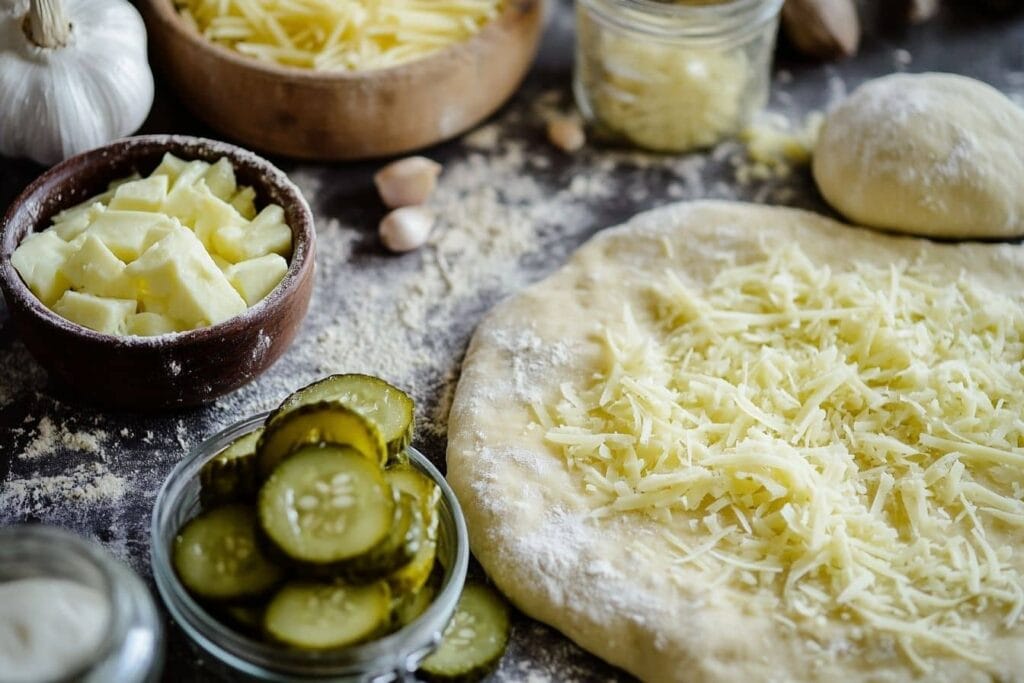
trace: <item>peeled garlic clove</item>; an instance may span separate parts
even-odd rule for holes
[[[383,202],[388,208],[396,208],[421,204],[425,203],[435,189],[438,176],[442,169],[441,165],[427,158],[420,156],[414,156],[395,161],[383,168],[375,174],[374,181]]]
[[[585,133],[581,124],[578,120],[572,117],[557,117],[550,120],[547,125],[547,134],[550,142],[555,146],[565,152],[571,153],[577,151],[583,147],[586,141]]]
[[[430,210],[420,206],[408,206],[393,210],[382,219],[379,228],[379,233],[383,243],[390,250],[394,252],[405,252],[419,248],[427,241],[434,222],[434,215]]]

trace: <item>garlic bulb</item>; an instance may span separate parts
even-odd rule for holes
[[[154,80],[147,61],[146,32],[139,12],[125,0],[31,0],[27,3],[15,0],[12,7],[0,7],[0,122],[0,155],[27,157],[46,165],[134,132],[144,121],[154,100]]]

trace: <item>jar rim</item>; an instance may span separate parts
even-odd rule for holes
[[[766,23],[776,18],[782,8],[783,0],[726,0],[709,4],[694,5],[656,0],[578,0],[579,7],[586,7],[598,18],[621,29],[643,32],[659,37],[703,41],[717,41],[726,40],[758,30]]]
[[[101,589],[109,604],[105,634],[96,651],[71,677],[80,676],[116,655],[136,626],[136,621],[141,617],[154,632],[153,643],[161,642],[162,631],[151,596],[136,574],[97,543],[63,528],[39,523],[24,523],[0,529],[0,547],[8,550],[20,543],[38,544],[40,550],[54,555],[81,560],[97,572],[102,583]],[[47,575],[79,583],[74,578],[54,573]],[[136,664],[143,664],[141,659]]]
[[[442,475],[423,454],[412,447],[408,449],[411,462],[433,480],[441,490],[440,514],[442,526],[451,526],[452,562],[445,570],[441,587],[429,606],[417,619],[397,631],[366,643],[328,652],[298,652],[252,639],[216,619],[188,593],[173,570],[169,542],[177,532],[173,517],[188,500],[188,483],[197,481],[199,468],[234,439],[262,425],[271,412],[263,412],[229,426],[205,440],[175,466],[159,490],[151,522],[151,556],[155,582],[160,595],[174,619],[193,642],[222,663],[252,676],[272,680],[292,680],[296,677],[342,677],[361,674],[368,668],[387,663],[405,667],[417,664],[433,647],[454,610],[462,589],[468,567],[468,534],[458,501]]]

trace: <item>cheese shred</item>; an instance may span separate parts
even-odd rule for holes
[[[206,38],[259,60],[309,69],[354,71],[386,68],[424,57],[448,45],[466,40],[499,15],[502,0],[174,0],[180,12]]]
[[[603,330],[604,368],[578,386],[562,388],[562,398],[538,410],[549,441],[584,478],[598,515],[632,513],[676,521],[665,532],[677,555],[673,560],[741,588],[760,587],[773,593],[785,622],[812,629],[825,618],[892,639],[914,668],[929,671],[929,654],[986,662],[985,643],[995,628],[1014,628],[1024,610],[1024,583],[1011,539],[1024,527],[1021,473],[1024,468],[1024,307],[1019,299],[991,291],[968,279],[910,261],[884,268],[858,263],[840,272],[816,265],[796,246],[787,246],[746,265],[727,267],[701,292],[691,289],[671,273],[649,292],[649,305],[624,310],[622,325]]]

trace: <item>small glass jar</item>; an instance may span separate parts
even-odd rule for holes
[[[203,465],[236,439],[263,425],[269,413],[263,413],[234,424],[206,440],[172,470],[160,491],[153,511],[151,552],[154,576],[158,590],[173,618],[194,644],[213,657],[224,674],[234,679],[240,673],[255,679],[274,681],[361,681],[377,683],[399,680],[413,680],[412,675],[424,658],[435,648],[458,603],[468,567],[468,538],[464,518],[456,498],[443,476],[422,454],[412,448],[408,448],[410,463],[432,479],[440,488],[437,558],[444,571],[440,590],[424,613],[400,630],[368,643],[328,652],[300,652],[255,640],[231,628],[213,616],[188,593],[178,578],[171,563],[171,553],[174,540],[181,526],[200,511],[198,474]]]
[[[57,578],[74,582],[98,591],[105,599],[109,608],[106,633],[95,653],[82,669],[61,680],[71,680],[83,683],[140,683],[158,680],[161,672],[164,649],[162,622],[149,591],[137,575],[98,545],[62,529],[38,525],[16,525],[0,529],[0,583],[22,579],[39,578]],[[60,647],[60,643],[53,643],[52,647]]]
[[[579,110],[600,135],[658,152],[679,152],[711,146],[739,131],[767,102],[770,79],[770,69],[782,0],[577,0],[577,37],[573,88]]]

